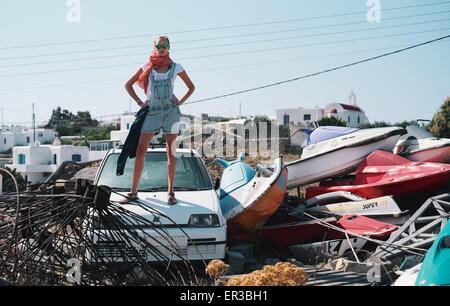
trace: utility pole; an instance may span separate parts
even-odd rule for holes
[[[241,119],[241,101],[239,104],[239,119]]]
[[[4,108],[1,108],[1,130],[3,130],[3,129],[4,124],[3,117]]]
[[[32,103],[32,120],[33,136],[33,143],[35,143],[35,116],[34,107],[34,103]]]

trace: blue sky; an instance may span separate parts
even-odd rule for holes
[[[31,120],[31,103],[35,103],[37,121],[47,121],[53,108],[60,106],[72,111],[89,110],[93,116],[117,114],[129,109],[129,100],[123,86],[126,81],[148,57],[155,34],[168,34],[172,42],[171,57],[184,66],[197,88],[190,100],[201,99],[288,79],[344,64],[450,34],[450,1],[442,4],[391,10],[398,7],[445,2],[441,0],[426,1],[381,0],[381,22],[369,24],[365,13],[367,0],[324,0],[310,1],[288,0],[193,0],[189,1],[175,0],[162,1],[142,0],[117,1],[109,0],[81,0],[81,22],[67,22],[67,0],[1,0],[0,5],[0,105],[4,110],[4,121],[28,124]],[[430,119],[450,92],[450,39],[368,63],[307,79],[250,93],[182,107],[182,112],[194,114],[204,112],[214,115],[237,115],[241,102],[243,115],[275,115],[275,108],[324,106],[332,102],[346,102],[351,90],[355,90],[359,104],[365,111],[370,120],[401,121],[421,118]],[[186,90],[182,82],[177,80],[176,91],[179,96]],[[232,27],[229,26],[259,24],[250,26]],[[133,103],[132,110],[137,110],[137,106]],[[304,19],[319,16],[323,18]]]

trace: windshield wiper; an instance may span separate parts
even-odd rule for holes
[[[209,190],[209,188],[198,188],[182,187],[174,187],[174,190],[177,191],[194,191]]]
[[[167,191],[168,187],[166,186],[162,186],[158,187],[152,187],[140,189],[137,191],[144,192],[154,192],[163,191]]]
[[[120,192],[124,192],[128,191],[128,192],[132,189],[130,188],[116,187],[112,187],[111,190],[113,191]]]

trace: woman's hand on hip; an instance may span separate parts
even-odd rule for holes
[[[174,94],[172,97],[172,102],[176,105],[181,105],[182,103]]]
[[[137,104],[142,108],[143,108],[150,105],[150,101],[148,100],[147,100],[144,102],[141,101]]]

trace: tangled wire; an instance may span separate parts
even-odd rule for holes
[[[108,201],[111,190],[104,186],[88,186],[82,196],[79,191],[59,194],[55,185],[44,190],[20,193],[18,198],[16,193],[3,193],[0,198],[0,277],[15,285],[195,285],[199,283],[193,267],[187,258],[187,248],[180,246],[182,239],[190,239],[168,216],[139,203],[134,204],[133,212],[116,203]],[[162,223],[178,229],[177,236],[169,235]],[[161,222],[157,224],[150,221],[152,215]]]

